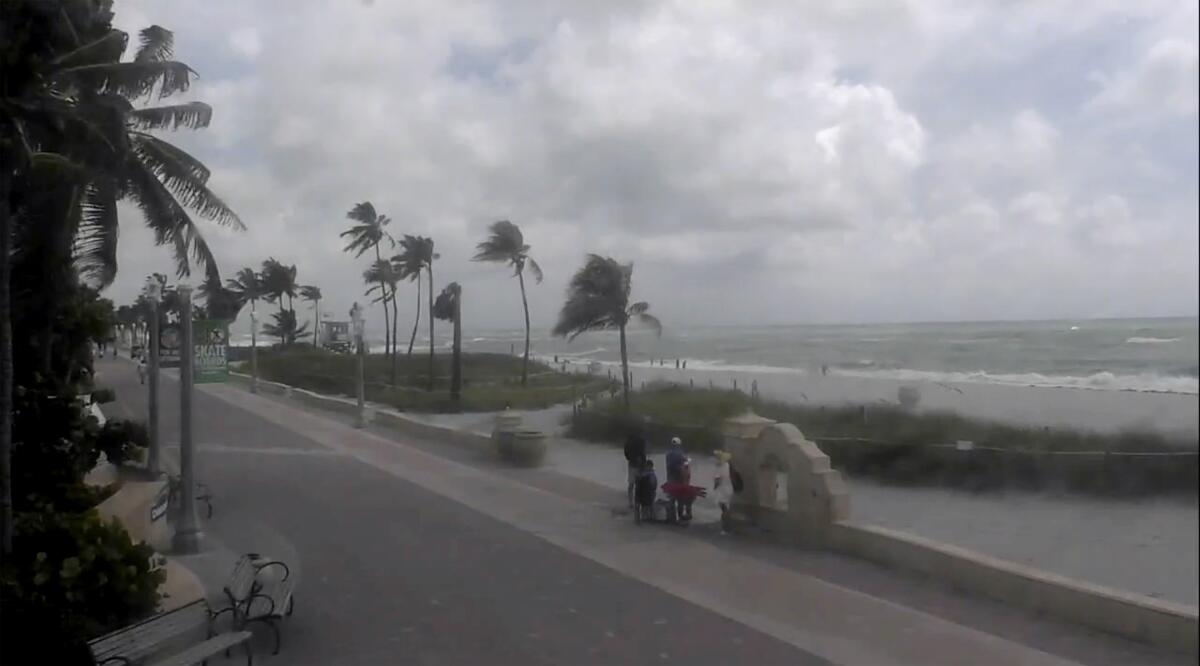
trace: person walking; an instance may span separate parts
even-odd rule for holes
[[[667,476],[667,481],[673,483],[685,483],[684,475],[687,458],[686,454],[683,449],[682,442],[678,436],[671,439],[671,446],[665,457]]]
[[[141,384],[145,384],[147,373],[147,364],[146,357],[143,353],[139,358],[137,366],[137,373]]]
[[[643,428],[639,426],[628,434],[624,447],[624,453],[627,463],[627,491],[628,501],[631,508],[635,508],[635,488],[639,475],[642,471],[646,460],[646,440]]]

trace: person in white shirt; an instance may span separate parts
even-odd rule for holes
[[[721,514],[720,521],[722,534],[729,534],[731,525],[730,508],[734,491],[730,465],[731,456],[727,451],[718,450],[713,452],[714,458],[714,476],[712,497],[717,504]]]

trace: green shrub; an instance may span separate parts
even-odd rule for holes
[[[128,533],[115,521],[104,522],[94,510],[78,514],[39,511],[18,514],[15,525],[14,552],[0,572],[0,607],[2,611],[0,634],[4,663],[37,664],[88,663],[85,641],[141,619],[155,612],[161,596],[158,590],[166,575],[153,564],[154,551],[144,543],[133,543]]]
[[[140,460],[140,452],[146,449],[149,445],[148,431],[143,423],[126,420],[112,420],[105,423],[99,430],[96,440],[96,445],[99,450],[104,453],[108,461],[115,465],[120,465],[130,460]]]
[[[34,385],[18,385],[14,387],[13,449],[12,454],[13,496],[16,512],[38,506],[55,505],[60,511],[77,512],[90,508],[88,490],[82,486],[82,479],[95,465],[100,454],[95,441],[100,428],[96,419],[84,414],[81,402],[69,386],[45,383]]]
[[[105,404],[113,402],[116,398],[115,393],[111,388],[99,388],[91,391],[91,399],[93,404]]]

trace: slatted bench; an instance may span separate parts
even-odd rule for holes
[[[294,604],[294,579],[291,575],[290,569],[285,563],[267,558],[255,553],[249,553],[239,558],[229,581],[223,590],[230,605],[217,613],[232,612],[236,628],[244,628],[249,622],[260,622],[270,627],[274,635],[275,643],[273,654],[278,654],[280,647],[280,633],[277,623],[292,615]]]
[[[89,641],[88,645],[94,662],[99,666],[139,666],[146,663],[155,666],[192,666],[239,645],[245,646],[248,666],[252,665],[252,654],[249,643],[252,633],[243,630],[214,634],[213,616],[206,601],[198,600],[171,611],[155,615],[145,620]]]

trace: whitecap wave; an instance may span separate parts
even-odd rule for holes
[[[1095,390],[1193,394],[1200,394],[1200,380],[1195,377],[1169,376],[1154,374],[1119,375],[1109,372],[1100,372],[1085,376],[1067,376],[1045,375],[1038,373],[1022,373],[1008,374],[979,371],[973,372],[941,372],[906,369],[876,370],[833,369],[832,374],[843,376],[937,383],[979,383],[1054,388],[1071,388]]]
[[[1165,338],[1145,337],[1135,336],[1127,338],[1124,342],[1127,344],[1163,344],[1174,343],[1180,341],[1180,338]]]

